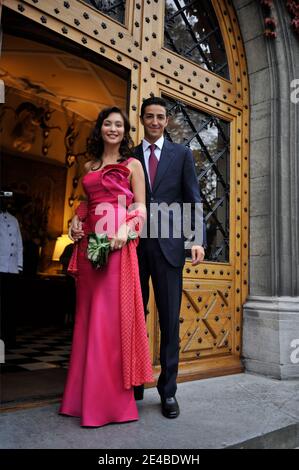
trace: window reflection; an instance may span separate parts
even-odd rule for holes
[[[229,74],[225,49],[221,33],[216,15],[210,1],[206,0],[166,0],[165,7],[165,19],[164,42],[165,47],[195,62],[204,68],[220,75],[229,79]]]
[[[119,22],[123,24],[125,23],[125,14],[126,0],[83,0],[84,2],[102,12],[108,15]]]
[[[218,118],[190,107],[183,103],[163,96],[167,103],[170,115],[169,124],[167,128],[167,137],[174,142],[186,145],[192,150],[195,161],[195,165],[202,196],[207,232],[208,249],[206,251],[206,259],[213,261],[229,262],[229,182],[230,176],[229,172],[230,166],[229,141],[229,123]]]

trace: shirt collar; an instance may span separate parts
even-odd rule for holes
[[[164,143],[164,136],[161,136],[155,143],[156,147],[157,146],[161,151]],[[145,152],[148,149],[151,144],[145,139],[144,138],[142,143],[143,147],[143,151]]]

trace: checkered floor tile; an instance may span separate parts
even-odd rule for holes
[[[1,369],[2,373],[24,371],[24,370],[31,371],[61,367],[67,369],[70,355],[72,338],[72,328],[39,328],[41,329],[24,331],[17,335],[15,348],[5,350],[5,363],[1,365]]]

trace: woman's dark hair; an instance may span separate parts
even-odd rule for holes
[[[145,113],[145,109],[147,106],[154,105],[159,105],[165,108],[166,112],[166,116],[167,114],[167,105],[166,101],[163,98],[159,97],[151,97],[149,98],[144,100],[141,107],[141,112],[140,116],[142,119]]]
[[[125,114],[120,108],[114,106],[107,108],[103,109],[99,114],[94,128],[92,132],[88,143],[87,150],[89,154],[93,161],[98,162],[102,165],[102,156],[104,148],[104,144],[101,133],[101,129],[104,121],[111,113],[117,113],[121,115],[124,121],[124,128],[125,130],[123,139],[120,145],[120,149],[119,150],[121,157],[118,161],[120,162],[126,160],[133,155],[133,142],[130,136],[130,130],[131,128],[129,120]]]

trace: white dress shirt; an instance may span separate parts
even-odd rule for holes
[[[151,144],[145,139],[143,139],[142,144],[146,170],[147,172],[149,182],[150,182],[149,169],[150,146]],[[155,150],[155,154],[157,158],[158,162],[159,162],[161,155],[162,148],[164,143],[164,136],[161,136],[155,143],[154,145],[156,146]]]
[[[23,269],[23,246],[22,239],[20,231],[19,224],[16,218],[7,212],[0,212],[0,272],[5,273],[17,273]]]

